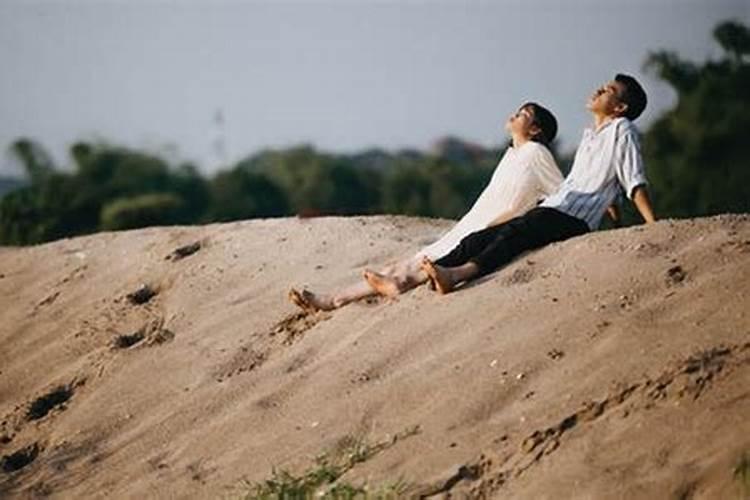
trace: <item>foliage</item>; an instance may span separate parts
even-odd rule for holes
[[[747,187],[750,183],[750,160],[744,135],[750,127],[750,113],[747,104],[750,100],[750,66],[747,57],[750,52],[750,31],[743,25],[731,21],[718,25],[713,35],[725,51],[725,56],[720,60],[699,65],[680,59],[675,53],[659,52],[651,54],[645,66],[670,84],[677,93],[678,99],[676,107],[663,115],[651,126],[644,136],[644,154],[658,215],[663,216],[697,216],[728,212],[750,212],[750,198]]]
[[[218,173],[210,182],[211,209],[209,215],[209,220],[222,221],[228,221],[258,217],[268,217],[284,215],[288,213],[288,203],[286,195],[278,186],[264,176],[241,169],[235,169]]]
[[[408,486],[402,480],[373,489],[366,486],[355,486],[338,479],[358,464],[365,462],[379,453],[391,447],[401,440],[415,435],[420,432],[419,426],[408,428],[397,434],[391,439],[371,444],[361,437],[349,435],[342,437],[333,449],[316,457],[314,464],[311,468],[299,475],[295,475],[285,470],[272,469],[271,478],[258,482],[247,484],[249,491],[244,499],[298,499],[302,500],[315,497],[328,499],[379,498],[399,498]]]
[[[438,157],[434,157],[419,161],[406,161],[389,170],[385,175],[383,183],[383,211],[389,213],[456,218],[466,212],[488,181],[492,173],[490,169],[474,166],[463,166],[451,163]]]
[[[0,189],[11,189],[0,198],[0,244],[31,244],[108,229],[136,228],[154,224],[195,223],[293,215],[308,216],[389,213],[455,218],[465,213],[489,179],[498,159],[498,152],[449,136],[437,142],[430,152],[403,150],[392,153],[375,148],[351,155],[320,152],[306,145],[277,150],[265,150],[244,159],[207,179],[194,164],[171,165],[156,155],[101,143],[77,142],[70,147],[70,165],[59,169],[41,145],[28,138],[21,138],[10,145],[10,152],[26,169],[27,183],[0,181]],[[644,65],[677,92],[677,105],[657,119],[643,136],[643,151],[658,216],[697,216],[729,211],[750,212],[750,159],[743,137],[750,124],[747,104],[750,100],[750,30],[738,22],[723,22],[715,28],[714,37],[724,52],[722,59],[696,64],[667,51],[653,52]],[[625,221],[639,219],[626,202]],[[560,164],[564,172],[571,159],[562,156]]]
[[[742,456],[738,464],[734,468],[733,475],[746,497],[750,497],[750,452],[745,452]]]
[[[154,225],[166,225],[180,223],[180,215],[183,209],[184,201],[178,196],[172,193],[152,193],[131,197],[119,198],[103,206],[101,214],[100,228],[104,230],[117,230],[130,229]]]

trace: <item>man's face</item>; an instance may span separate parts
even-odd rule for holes
[[[587,102],[587,107],[591,112],[609,116],[616,116],[622,113],[626,109],[626,105],[622,102],[621,97],[625,90],[625,86],[621,83],[613,80],[596,89]]]
[[[533,109],[529,106],[521,108],[515,113],[509,117],[506,123],[506,130],[512,134],[518,134],[525,137],[529,137],[536,133],[538,128],[534,123],[534,114]]]

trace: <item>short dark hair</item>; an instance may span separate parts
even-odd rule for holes
[[[519,109],[530,107],[533,112],[533,123],[539,127],[541,131],[530,139],[548,146],[554,139],[557,133],[558,127],[556,118],[549,110],[535,102],[527,102],[520,107]]]
[[[633,121],[639,117],[647,105],[647,96],[644,89],[634,77],[623,74],[616,74],[615,81],[621,84],[624,89],[619,99],[628,106],[624,115],[629,120]]]

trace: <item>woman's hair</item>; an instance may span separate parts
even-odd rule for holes
[[[556,118],[549,110],[535,102],[527,102],[518,109],[529,108],[533,111],[533,122],[540,130],[540,132],[532,136],[531,140],[541,143],[547,146],[553,141],[557,133],[558,126]]]

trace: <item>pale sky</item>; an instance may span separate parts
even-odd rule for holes
[[[642,129],[675,101],[670,88],[641,70],[648,51],[666,48],[698,62],[722,53],[710,35],[717,22],[733,17],[750,25],[750,2],[743,0],[678,0],[370,1],[166,1],[0,0],[0,147],[4,152],[13,139],[26,135],[45,144],[59,164],[68,164],[67,149],[73,141],[98,139],[166,154],[169,159],[195,161],[208,173],[261,149],[305,143],[333,152],[355,152],[369,147],[426,149],[438,138],[450,134],[488,146],[500,144],[506,138],[502,126],[507,116],[525,100],[535,100],[550,108],[558,118],[563,149],[572,151],[589,119],[583,104],[592,89],[621,71],[640,78],[650,95],[650,106],[637,123]],[[0,176],[13,170],[7,153],[0,160]]]

